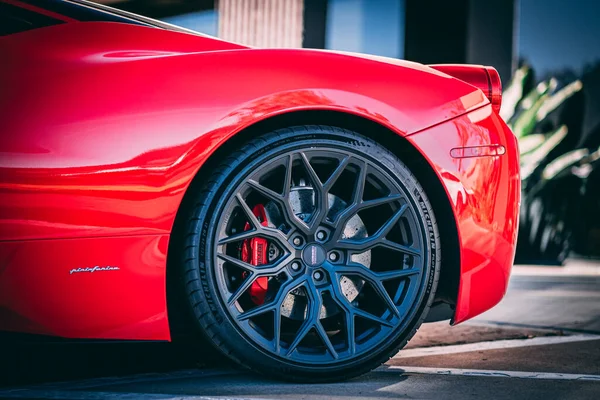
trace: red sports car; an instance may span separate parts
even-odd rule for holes
[[[250,48],[81,0],[0,0],[0,326],[0,330],[66,338],[170,341],[176,338],[203,338],[241,365],[280,378],[315,382],[338,380],[362,374],[385,362],[406,344],[423,322],[448,319],[458,324],[496,305],[505,293],[515,251],[520,193],[517,140],[498,115],[501,99],[500,77],[492,67],[448,65],[427,66],[397,59],[322,50]]]

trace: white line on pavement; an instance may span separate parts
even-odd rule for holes
[[[514,378],[537,379],[560,380],[579,380],[600,381],[600,375],[571,374],[557,373],[532,372],[514,371],[486,370],[447,368],[417,367],[386,366],[378,368],[378,371],[393,372],[397,372],[401,371],[405,373],[419,374],[438,375],[468,376],[485,377],[503,377]]]
[[[533,297],[554,297],[558,298],[573,297],[582,297],[587,299],[598,298],[600,297],[600,292],[569,290],[553,289],[548,290],[518,290],[520,296]]]
[[[458,345],[440,346],[402,350],[393,358],[395,359],[402,358],[419,357],[435,355],[452,354],[475,351],[523,347],[545,345],[558,344],[574,342],[596,340],[600,340],[600,335],[579,334],[581,335],[563,336],[557,336],[539,337],[528,339],[516,339],[492,341]]]
[[[600,263],[597,262],[593,263],[569,262],[564,267],[550,266],[515,265],[511,272],[511,276],[529,276],[546,277],[557,276],[568,277],[585,276],[600,277]]]

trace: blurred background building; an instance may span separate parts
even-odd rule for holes
[[[178,25],[227,40],[257,47],[301,47],[350,51],[404,59],[425,63],[465,63],[491,65],[499,71],[505,88],[501,114],[519,138],[523,189],[517,262],[561,264],[570,253],[600,257],[600,1],[596,0],[94,0],[99,2]]]
[[[556,70],[570,69],[577,73],[600,57],[600,2],[593,0],[95,0],[99,2],[179,25],[211,35],[253,46],[263,47],[310,47],[360,52],[427,63],[471,63],[494,65],[505,82],[511,77],[521,59],[527,59],[543,77]]]

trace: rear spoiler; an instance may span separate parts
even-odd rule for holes
[[[427,66],[463,81],[481,90],[490,101],[493,109],[499,113],[502,101],[502,85],[500,77],[496,69],[489,66],[459,64],[436,64]]]

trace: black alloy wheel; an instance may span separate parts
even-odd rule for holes
[[[353,377],[376,367],[389,358],[410,339],[426,315],[435,292],[440,264],[439,234],[431,206],[421,186],[403,163],[378,144],[347,130],[318,126],[279,130],[255,139],[223,161],[205,182],[197,182],[192,193],[194,206],[188,212],[187,239],[180,248],[189,304],[202,331],[218,349],[242,365],[276,377],[299,381],[332,381]]]

